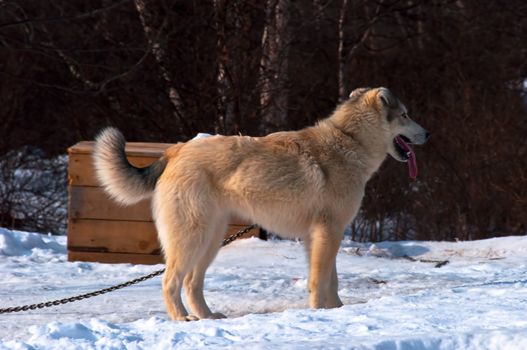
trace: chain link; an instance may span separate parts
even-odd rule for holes
[[[165,268],[162,269],[126,282],[106,288],[91,292],[71,297],[35,304],[5,308],[0,308],[0,314],[20,312],[56,306],[81,300],[101,295],[127,287],[147,280],[165,273]],[[255,224],[248,226],[223,240],[222,247],[223,247],[231,243],[256,227]]]

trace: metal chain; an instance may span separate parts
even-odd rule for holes
[[[258,225],[253,224],[253,225],[248,226],[234,234],[223,240],[222,244],[222,248],[223,247],[231,243],[242,236],[256,227]]]
[[[67,298],[35,304],[5,308],[0,309],[0,314],[19,312],[44,308],[65,304],[101,295],[133,285],[147,280],[165,273],[165,268],[162,269],[155,271],[147,275],[110,287],[84,294]],[[255,224],[248,226],[223,240],[222,247],[226,246],[256,227]]]

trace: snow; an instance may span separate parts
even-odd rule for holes
[[[344,241],[338,255],[339,291],[345,307],[329,310],[312,310],[307,307],[307,272],[303,246],[300,242],[250,239],[237,241],[222,250],[208,272],[206,280],[206,296],[212,310],[228,314],[229,318],[224,320],[205,320],[187,323],[169,321],[161,296],[160,277],[112,293],[65,305],[27,312],[0,315],[0,349],[198,349],[202,348],[261,349],[527,349],[527,237],[506,237],[472,242],[385,242],[377,244],[361,244]],[[162,265],[105,264],[67,261],[65,237],[0,229],[0,308],[58,299],[103,288],[161,269]],[[431,263],[407,260],[405,255],[423,261],[433,260],[450,262],[438,269]]]

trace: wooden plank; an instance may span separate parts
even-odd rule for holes
[[[69,186],[98,186],[100,185],[96,178],[95,171],[91,154],[75,154],[69,156],[68,169]],[[158,159],[160,157],[130,156],[127,158],[131,164],[137,167],[144,167],[148,166]]]
[[[114,201],[104,192],[102,188],[96,187],[69,186],[69,210],[68,214],[70,219],[100,219],[113,220],[136,221],[152,221],[150,202],[149,198],[134,205],[128,206],[123,206]]]
[[[74,219],[118,220],[129,221],[152,221],[151,208],[149,199],[141,201],[140,203],[130,206],[124,206],[117,203],[106,194],[101,187],[69,186],[69,193],[70,197],[69,206],[69,218]],[[231,225],[250,225],[251,223],[239,218],[233,218],[229,221]]]
[[[155,226],[152,222],[129,221],[93,220],[79,219],[70,219],[68,225],[68,250],[88,250],[102,252],[150,254],[159,255],[161,250],[158,241]]]
[[[93,220],[70,220],[68,238],[68,261],[91,261],[109,263],[120,263],[153,264],[162,263],[161,251],[154,228],[152,223]],[[246,227],[230,224],[225,235],[226,238]],[[255,228],[245,234],[242,238],[258,237],[260,232],[259,228]],[[144,231],[138,231],[141,227]]]
[[[253,224],[253,222],[250,222],[244,219],[234,216],[232,217],[231,217],[229,221],[229,225],[236,225],[245,227]]]
[[[96,252],[74,251],[69,250],[68,253],[68,261],[83,261],[90,262],[113,263],[127,263],[151,265],[156,264],[163,264],[164,262],[162,255],[137,254],[129,253],[106,253]]]
[[[161,250],[157,237],[157,233],[154,224],[150,222],[98,220],[69,220],[68,229],[68,250],[99,252],[151,254],[160,254]],[[225,236],[226,238],[247,227],[242,225],[229,225]],[[254,237],[259,237],[259,228],[255,228],[243,235],[243,238]]]
[[[174,145],[170,143],[156,143],[134,142],[128,142],[125,147],[125,151],[128,156],[149,157],[155,157],[159,158],[163,153],[166,149]],[[70,155],[77,154],[91,154],[95,143],[94,141],[82,141],[67,149]]]
[[[228,229],[225,235],[225,239],[232,235],[243,229],[249,225],[231,225],[233,224],[229,225]],[[257,227],[252,229],[240,238],[258,237],[260,236],[260,228]]]

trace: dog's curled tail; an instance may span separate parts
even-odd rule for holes
[[[99,182],[110,196],[117,201],[125,205],[135,204],[141,200],[150,196],[154,189],[158,179],[165,169],[167,161],[164,156],[148,167],[142,168],[135,167],[128,162],[125,151],[125,139],[121,132],[115,128],[110,127],[101,131],[96,138],[95,146],[93,156],[96,175]]]

